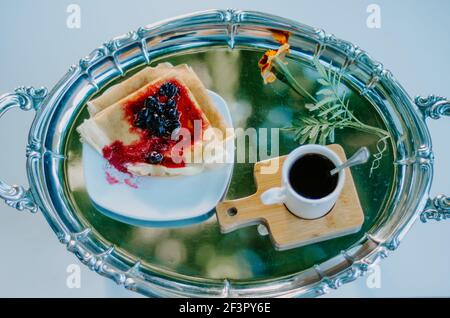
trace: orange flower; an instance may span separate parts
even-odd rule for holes
[[[282,63],[287,64],[284,60],[286,55],[289,51],[290,46],[288,43],[284,43],[276,50],[267,50],[258,63],[264,83],[266,84],[274,82],[277,78],[274,72],[272,72],[273,64],[275,60],[279,59]],[[277,39],[274,34],[275,39]],[[287,37],[284,38],[287,40]]]
[[[276,31],[272,31],[272,34],[275,40],[282,45],[276,50],[270,50],[266,51],[258,63],[263,80],[265,84],[273,83],[274,81],[278,79],[291,87],[296,92],[303,97],[315,101],[315,98],[301,85],[297,82],[295,78],[291,73],[286,65],[288,64],[285,60],[286,54],[288,54],[290,50],[290,46],[288,42],[289,36],[289,32]]]
[[[272,35],[275,40],[282,45],[288,43],[289,38],[290,34],[289,32],[285,31],[276,30],[272,30]]]

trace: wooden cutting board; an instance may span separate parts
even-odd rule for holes
[[[340,196],[333,209],[326,215],[319,219],[309,220],[300,218],[291,213],[283,204],[265,205],[260,201],[260,195],[265,191],[273,187],[279,187],[281,183],[281,168],[287,156],[285,156],[255,163],[254,174],[257,189],[256,193],[248,197],[234,200],[220,202],[216,208],[218,221],[222,232],[227,233],[242,227],[259,224],[263,224],[267,227],[276,250],[284,250],[350,234],[359,231],[364,221],[364,215],[350,170],[346,169],[346,180]],[[273,174],[261,174],[261,170],[273,160],[280,160],[278,168]],[[346,160],[345,152],[339,144],[327,146],[336,153],[342,161]]]

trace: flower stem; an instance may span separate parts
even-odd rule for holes
[[[317,99],[313,97],[310,93],[297,82],[290,72],[288,68],[284,62],[280,59],[278,57],[273,59],[273,65],[277,73],[277,78],[281,80],[287,84],[299,94],[304,97],[310,98],[312,102],[317,103]]]
[[[387,136],[389,136],[388,132],[380,128],[368,125],[363,123],[358,120],[357,122],[351,122],[353,121],[348,122],[347,126],[360,131],[376,135],[383,138]]]

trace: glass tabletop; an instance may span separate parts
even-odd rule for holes
[[[274,279],[299,272],[335,256],[362,238],[365,232],[373,226],[383,213],[385,204],[392,190],[394,169],[392,147],[388,146],[381,159],[379,168],[370,175],[370,164],[355,167],[351,170],[364,211],[365,221],[359,233],[284,251],[275,251],[269,236],[260,234],[256,225],[243,228],[227,234],[221,234],[215,215],[203,223],[180,228],[163,228],[137,227],[116,221],[104,215],[94,207],[85,189],[81,159],[82,147],[76,128],[89,115],[85,107],[73,123],[66,137],[65,190],[73,211],[86,225],[91,227],[103,238],[143,264],[170,273],[208,279],[229,279],[241,282]],[[218,93],[226,100],[232,114],[234,128],[249,128],[281,128],[289,126],[300,117],[305,115],[305,100],[279,80],[270,85],[264,85],[257,63],[264,52],[256,49],[216,49],[211,50],[178,54],[152,62],[152,66],[165,61],[175,65],[185,63],[193,67],[207,88]],[[232,178],[225,199],[236,199],[253,194],[256,190],[253,174],[253,163],[235,163]],[[336,131],[335,143],[342,145],[348,156],[362,146],[367,146],[373,154],[377,152],[378,136],[347,128]],[[373,105],[352,87],[347,86],[347,96],[354,114],[366,124],[385,129],[383,122]],[[289,66],[303,86],[313,90],[317,89],[317,73],[312,64],[288,58]],[[280,133],[280,155],[287,154],[300,145],[291,132],[282,129]]]

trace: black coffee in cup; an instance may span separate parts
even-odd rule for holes
[[[292,165],[289,172],[289,181],[295,192],[305,198],[312,199],[319,199],[325,197],[334,191],[338,182],[339,174],[331,175],[330,173],[336,166],[331,160],[324,156],[319,154],[306,154],[296,160]]]

